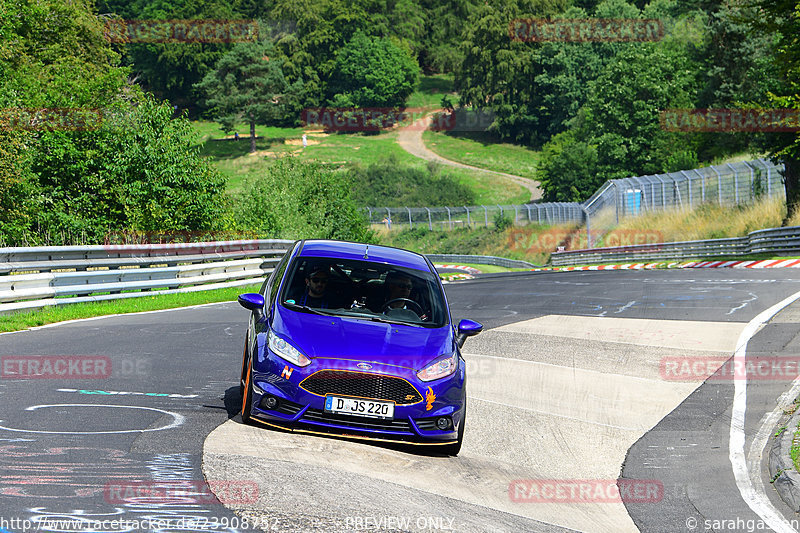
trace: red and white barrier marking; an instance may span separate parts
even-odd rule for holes
[[[634,269],[632,270],[663,268],[800,268],[800,259],[770,259],[772,260],[748,261],[700,261],[661,263],[638,263],[607,265],[575,266],[556,267],[532,269],[534,271],[550,270],[561,271],[613,270],[626,269]]]

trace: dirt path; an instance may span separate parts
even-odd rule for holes
[[[531,194],[531,201],[541,199],[542,192],[537,181],[528,178],[480,168],[446,159],[427,148],[424,143],[422,137],[423,132],[431,125],[431,113],[411,125],[398,130],[398,143],[404,150],[417,157],[430,161],[434,161],[445,165],[498,175],[507,178],[529,190]]]

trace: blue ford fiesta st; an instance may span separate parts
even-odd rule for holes
[[[464,434],[466,407],[466,370],[459,350],[466,338],[481,332],[481,324],[466,319],[454,327],[441,282],[431,262],[420,254],[390,247],[326,240],[297,241],[281,260],[259,292],[239,295],[239,303],[251,312],[241,369],[242,421],[298,431],[415,444],[440,445],[445,453],[456,455],[460,450]]]

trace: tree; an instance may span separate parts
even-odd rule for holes
[[[256,152],[256,141],[255,128],[256,124],[267,124],[281,119],[283,102],[290,88],[283,75],[280,64],[273,58],[274,48],[267,42],[248,43],[244,42],[236,45],[217,62],[214,71],[208,73],[201,83],[197,86],[205,95],[212,114],[226,132],[231,131],[239,121],[250,125],[250,152]],[[297,91],[300,86],[296,84],[291,91]]]
[[[359,210],[352,199],[352,191],[355,186],[353,180],[347,172],[326,168],[317,162],[302,162],[290,156],[279,160],[265,173],[245,185],[245,190],[237,199],[235,211],[236,222],[240,230],[254,231],[265,237],[292,238],[324,238],[362,242],[372,242],[375,236],[369,228],[365,212]]]
[[[772,32],[776,34],[777,42],[773,52],[774,63],[780,76],[781,86],[769,94],[770,101],[776,108],[791,109],[800,114],[800,41],[797,36],[800,35],[800,3],[795,0],[750,0],[748,4],[752,9],[746,19],[753,32]],[[800,133],[796,132],[765,135],[761,140],[762,144],[769,152],[773,160],[784,163],[784,178],[787,207],[787,213],[784,224],[800,209]],[[795,117],[794,126],[799,121]]]
[[[675,152],[684,151],[691,146],[687,134],[664,131],[659,123],[660,112],[665,109],[691,107],[696,91],[695,69],[687,56],[680,50],[662,49],[652,43],[621,51],[591,86],[591,95],[574,120],[571,129],[554,137],[552,141],[545,145],[539,166],[547,199],[561,201],[581,201],[586,199],[606,180],[641,175],[660,173],[680,162],[692,160],[691,153],[686,153],[680,159],[674,156]]]
[[[328,88],[328,96],[335,105],[361,107],[398,107],[403,106],[407,98],[413,91],[418,81],[419,67],[407,51],[394,44],[390,39],[369,37],[362,33],[358,33],[338,52],[335,66]]]

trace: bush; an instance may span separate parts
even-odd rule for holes
[[[285,158],[276,162],[265,175],[245,185],[244,192],[238,196],[234,211],[237,227],[241,230],[254,231],[263,237],[298,239],[303,238],[326,238],[364,242],[374,242],[374,233],[369,228],[365,212],[358,209],[351,196],[352,180],[346,172],[326,168],[315,162],[301,162],[291,158]]]
[[[472,205],[475,201],[474,194],[470,189],[458,183],[451,177],[443,173],[440,165],[431,162],[423,169],[403,165],[393,156],[365,167],[354,165],[351,169],[354,181],[358,186],[354,192],[354,199],[358,205],[365,206],[396,207],[422,207]]]

